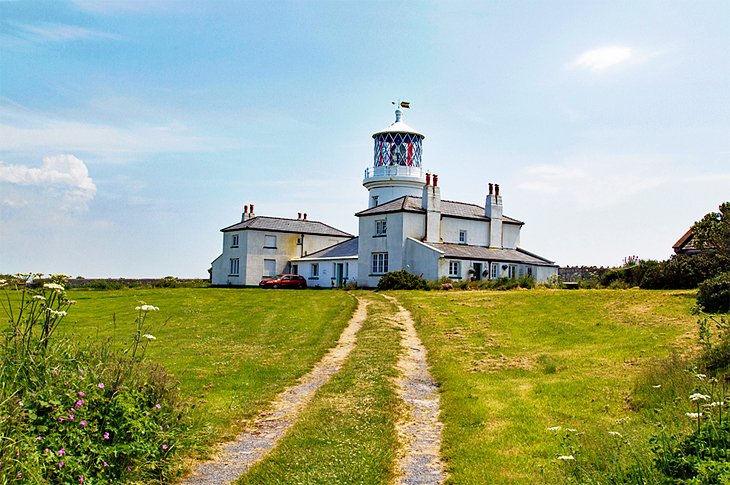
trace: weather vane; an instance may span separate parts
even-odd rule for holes
[[[400,101],[400,100],[396,103],[397,102],[392,102],[393,105],[396,105],[403,108],[410,108],[410,102],[404,101]]]

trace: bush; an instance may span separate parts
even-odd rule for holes
[[[711,313],[726,313],[730,311],[730,272],[726,272],[707,280],[700,284],[697,299],[697,304],[705,311]]]
[[[378,291],[391,290],[426,290],[430,289],[427,281],[421,277],[410,273],[404,270],[390,272],[380,278],[377,288]]]
[[[719,254],[699,253],[691,255],[683,254],[675,255],[653,267],[647,269],[640,283],[641,288],[652,289],[686,289],[697,288],[700,283],[721,273],[730,271],[730,258]]]

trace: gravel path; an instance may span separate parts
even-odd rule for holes
[[[396,467],[397,478],[395,483],[408,484],[441,484],[446,477],[440,455],[442,424],[439,420],[440,402],[436,384],[429,371],[426,359],[426,350],[417,335],[411,315],[395,298],[384,295],[386,299],[397,305],[398,311],[393,318],[404,328],[401,341],[402,350],[398,363],[399,377],[396,382],[399,395],[409,407],[409,413],[397,426],[399,435],[403,444]]]
[[[224,445],[220,453],[213,460],[203,463],[181,483],[188,485],[226,484],[235,481],[253,465],[267,455],[294,424],[300,412],[309,402],[317,390],[329,381],[330,377],[338,371],[356,343],[356,337],[367,315],[368,302],[358,298],[358,306],[348,325],[342,333],[336,346],[329,351],[315,366],[310,373],[301,378],[299,384],[286,389],[273,401],[269,409],[261,414],[253,423],[232,442]]]

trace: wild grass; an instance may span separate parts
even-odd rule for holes
[[[354,310],[356,299],[344,292],[318,291],[279,291],[252,289],[245,290],[200,288],[148,289],[139,288],[109,291],[71,290],[68,297],[77,301],[74,310],[58,328],[58,334],[81,341],[110,340],[112,346],[121,347],[132,342],[137,328],[130,324],[134,319],[134,308],[143,302],[160,308],[154,315],[158,324],[149,331],[157,338],[148,345],[146,359],[161,365],[179,380],[181,392],[193,405],[192,416],[201,426],[201,453],[209,453],[209,443],[231,439],[240,429],[244,420],[253,417],[279,392],[309,370],[336,341]]]
[[[443,451],[452,483],[531,483],[565,481],[569,475],[570,460],[557,460],[578,450],[579,441],[604,444],[611,448],[619,435],[628,440],[636,439],[636,453],[646,452],[653,424],[632,410],[632,391],[642,368],[673,352],[683,353],[694,343],[695,319],[689,312],[695,300],[692,292],[585,290],[570,291],[533,290],[520,292],[393,292],[415,316],[419,334],[428,350],[432,372],[441,386],[442,418],[445,425]]]
[[[395,424],[401,408],[392,386],[400,344],[399,330],[383,317],[395,310],[390,303],[375,295],[359,292],[362,297],[370,299],[369,315],[358,335],[358,343],[339,373],[318,392],[310,406],[303,412],[293,430],[269,456],[253,468],[237,483],[389,483],[392,479],[396,442]]]

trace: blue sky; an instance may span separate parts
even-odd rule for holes
[[[59,272],[88,277],[202,277],[221,249],[221,228],[239,221],[242,205],[254,202],[257,214],[295,218],[298,211],[352,233],[358,232],[354,213],[366,206],[368,194],[361,185],[363,170],[372,164],[372,134],[393,122],[391,100],[410,100],[405,121],[424,134],[424,167],[438,174],[443,198],[483,204],[488,182],[501,183],[506,215],[525,221],[521,246],[562,264],[618,265],[626,255],[663,260],[690,224],[730,197],[730,2],[566,2],[273,2],[91,1],[0,1],[0,274],[22,271]]]

